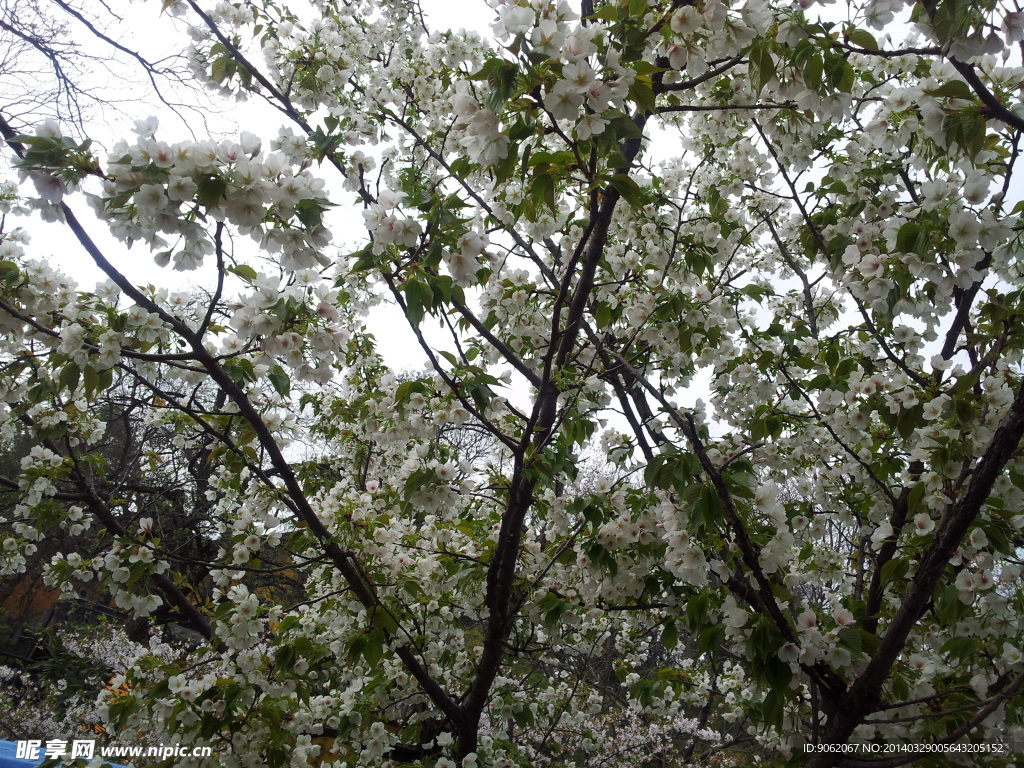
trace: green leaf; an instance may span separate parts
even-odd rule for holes
[[[422,488],[437,477],[432,470],[426,469],[420,469],[411,473],[405,484],[403,491],[403,498],[408,501]]]
[[[322,163],[323,160],[334,153],[340,145],[343,139],[341,135],[327,133],[319,125],[309,136],[313,146],[313,157]]]
[[[728,202],[714,186],[707,191],[705,198],[708,206],[709,214],[713,217],[719,218],[724,216],[729,208]]]
[[[72,394],[77,388],[79,381],[81,372],[79,367],[75,362],[70,362],[62,369],[59,379],[59,384],[62,389],[66,389]]]
[[[833,380],[828,374],[820,374],[812,378],[807,384],[805,388],[815,390],[832,388]]]
[[[704,483],[699,486],[697,498],[691,509],[691,519],[695,527],[699,530],[714,526],[723,518],[725,510],[722,501],[712,483]]]
[[[223,717],[212,714],[203,715],[200,725],[200,737],[204,740],[208,740],[219,731]]]
[[[397,633],[399,629],[398,623],[388,610],[382,606],[378,606],[372,610],[371,618],[370,622],[373,627],[382,631],[385,637]]]
[[[7,260],[0,260],[0,281],[8,283],[12,283],[18,280],[20,276],[20,271],[18,266],[15,262]]]
[[[903,409],[897,414],[895,425],[897,432],[905,439],[909,439],[915,430],[925,424],[923,405],[919,404],[907,409]]]
[[[500,58],[491,58],[486,61],[477,72],[469,76],[468,80],[479,81],[488,81],[494,71],[504,65],[504,60]]]
[[[291,669],[295,664],[297,660],[296,655],[296,646],[288,644],[280,647],[275,655],[275,664],[278,668],[286,671]]]
[[[229,77],[229,66],[234,62],[227,56],[218,58],[214,61],[211,67],[211,75],[213,80],[218,83]]]
[[[83,372],[84,383],[86,396],[89,397],[96,393],[99,383],[99,375],[95,368],[87,365]]]
[[[86,366],[82,374],[85,384],[85,394],[87,398],[110,389],[114,382],[114,374],[109,368],[99,372],[91,366]]]
[[[503,105],[517,92],[517,82],[520,71],[517,64],[497,59],[499,63],[488,70],[487,80],[491,87],[490,91],[484,99],[485,106],[495,112],[500,112]]]
[[[923,498],[927,489],[927,483],[919,482],[909,491],[907,506],[909,515],[914,515],[921,511],[920,506]]]
[[[788,663],[784,662],[775,655],[768,660],[763,669],[764,677],[769,686],[774,689],[783,689],[787,688],[792,678],[792,671]]]
[[[815,53],[809,59],[806,65],[803,69],[803,75],[805,84],[810,90],[817,91],[820,87],[822,83],[824,68],[824,62],[822,57],[819,53]]]
[[[464,179],[468,174],[470,170],[471,162],[467,156],[461,156],[452,161],[449,165],[449,168],[454,176],[460,179]]]
[[[763,701],[761,709],[764,722],[769,725],[773,725],[777,730],[781,731],[783,726],[785,695],[784,691],[780,689],[774,688],[768,692]]]
[[[362,654],[364,658],[371,667],[377,667],[383,659],[384,655],[384,640],[383,631],[379,629],[375,629],[366,635],[366,640],[362,650]]]
[[[947,141],[958,145],[972,160],[984,146],[986,131],[986,122],[976,106],[971,105],[946,116],[943,122],[943,131]]]
[[[870,654],[877,650],[881,643],[881,639],[875,635],[865,630],[861,629],[859,632],[861,645],[864,652]]]
[[[934,600],[935,614],[942,623],[948,625],[955,625],[967,613],[968,608],[959,598],[959,592],[954,584],[949,584]]]
[[[849,42],[862,48],[874,51],[879,50],[879,46],[876,40],[872,34],[866,30],[858,28],[851,28],[847,30],[847,35]]]
[[[317,227],[322,224],[323,213],[327,211],[333,205],[326,200],[317,198],[312,198],[299,201],[295,206],[295,215],[307,229],[312,229]]]
[[[854,357],[841,359],[836,366],[834,372],[836,379],[846,379],[853,370],[857,367],[858,362]]]
[[[932,4],[930,24],[939,42],[944,46],[953,39],[966,35],[969,29],[971,20],[971,11],[974,5],[963,0],[940,0]],[[925,8],[930,7],[924,3],[914,8]],[[911,20],[916,20],[913,15]]]
[[[632,118],[625,114],[620,113],[610,120],[610,126],[614,131],[615,136],[619,139],[639,139],[643,137],[643,131]]]
[[[227,189],[227,181],[215,174],[207,174],[198,182],[197,189],[196,200],[203,206],[208,209],[216,207],[226,195]]]
[[[776,75],[776,65],[771,53],[768,41],[760,38],[751,48],[749,53],[748,70],[752,88],[758,96],[765,86]]]
[[[945,642],[940,649],[940,653],[949,655],[951,659],[958,659],[956,660],[968,659],[976,655],[980,645],[979,639],[974,637],[954,637]]]
[[[377,261],[376,257],[373,252],[371,244],[347,257],[350,259],[356,259],[351,269],[354,272],[362,272],[371,270],[376,265]]]
[[[904,558],[894,558],[883,564],[881,572],[881,584],[886,585],[893,581],[902,580],[907,575],[910,565],[909,561]]]
[[[544,610],[543,615],[543,622],[545,629],[550,630],[554,628],[559,622],[562,615],[565,611],[567,606],[565,602],[552,593],[548,593],[541,602],[541,606]]]
[[[283,397],[289,396],[291,385],[290,378],[280,365],[273,365],[268,372],[268,377],[276,392]]]
[[[258,276],[257,272],[252,267],[243,264],[230,267],[227,268],[226,271],[236,275],[247,282],[252,282],[256,280]]]
[[[764,299],[764,297],[772,294],[771,289],[755,284],[748,284],[748,285],[741,287],[739,292],[759,303]]]
[[[961,80],[951,80],[936,88],[927,90],[924,92],[936,98],[953,98],[969,100],[973,100],[976,96],[968,84]]]
[[[520,728],[532,728],[535,724],[535,718],[532,710],[528,704],[525,704],[522,710],[513,713],[513,719]]]
[[[409,280],[402,286],[402,290],[405,294],[407,315],[412,323],[417,327],[421,323],[432,294],[429,288],[418,281],[414,280]]]
[[[348,644],[348,660],[352,663],[356,662],[362,654],[366,644],[366,635],[361,633],[352,637]]]
[[[544,172],[535,174],[531,186],[531,201],[536,209],[540,209],[545,204],[553,213],[556,211],[555,196],[555,180],[553,176]]]
[[[921,231],[920,225],[913,221],[909,221],[902,225],[897,233],[896,244],[897,250],[903,253],[911,253],[915,252],[919,232]]]
[[[855,78],[855,73],[851,63],[846,58],[840,57],[834,60],[836,64],[834,69],[828,72],[830,81],[837,90],[844,93],[851,93]]]
[[[652,87],[648,84],[646,76],[639,76],[630,87],[629,92],[631,100],[639,107],[642,112],[648,113],[652,113],[656,111],[656,104],[655,95]]]
[[[674,620],[670,620],[665,623],[662,633],[661,641],[665,648],[670,650],[676,647],[679,640],[678,633],[678,629]]]
[[[495,184],[501,184],[511,178],[517,168],[519,160],[518,146],[510,144],[507,155],[494,166]]]
[[[697,646],[698,654],[702,655],[709,652],[717,653],[718,649],[722,648],[725,638],[725,630],[723,626],[719,625],[714,625],[704,628],[698,635]]]
[[[248,382],[256,381],[256,377],[253,365],[251,361],[243,358],[236,358],[224,362],[222,367],[235,384],[241,386]]]
[[[837,636],[839,645],[847,649],[853,654],[858,654],[862,651],[861,631],[858,627],[846,626],[839,630]]]
[[[598,8],[591,16],[587,17],[588,19],[602,20],[610,22],[617,22],[619,17],[617,6],[611,3],[609,3]]]
[[[113,385],[113,373],[111,369],[105,369],[97,373],[97,378],[95,390],[96,393],[100,393],[105,391]],[[86,371],[90,368],[87,366]]]
[[[642,207],[647,201],[643,191],[637,183],[626,174],[616,174],[611,178],[610,182],[631,207],[636,208]]]
[[[692,631],[698,631],[708,624],[707,618],[710,607],[710,601],[709,596],[705,593],[700,593],[689,600],[686,604],[685,615],[684,619],[687,627]]]

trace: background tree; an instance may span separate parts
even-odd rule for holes
[[[302,762],[332,736],[330,760],[346,765],[584,765],[599,758],[558,737],[650,723],[685,759],[762,756],[812,766],[913,763],[1007,765],[1021,732],[1020,543],[1022,490],[1021,265],[1013,177],[1020,135],[1020,12],[997,4],[928,0],[907,5],[916,33],[891,24],[904,5],[877,0],[822,18],[785,3],[628,1],[601,4],[583,20],[564,2],[497,3],[494,43],[470,34],[432,33],[415,3],[319,2],[314,9],[176,0],[163,7],[192,20],[194,72],[228,94],[261,94],[288,122],[268,148],[250,132],[233,141],[163,142],[152,119],[100,163],[83,143],[47,123],[30,136],[4,132],[49,217],[67,223],[108,283],[86,293],[7,236],[1,303],[9,421],[30,424],[39,443],[24,462],[8,568],[17,568],[64,481],[94,488],[88,510],[116,542],[84,567],[65,558],[50,564],[50,579],[73,584],[91,574],[141,616],[170,604],[200,628],[208,643],[188,659],[141,658],[128,672],[129,691],[104,695],[104,715],[122,739],[140,733],[222,744],[219,765]],[[91,406],[117,375],[148,393],[143,400],[186,457],[205,450],[218,554],[212,605],[198,607],[180,584],[169,544],[145,525],[130,531],[88,478],[99,429]],[[157,267],[196,271],[208,295],[135,284],[91,238],[63,198],[80,186],[119,240],[151,248]],[[385,368],[363,314],[383,297],[400,308],[432,371],[409,379]],[[314,161],[361,207],[367,231],[352,253],[331,243],[332,204]],[[283,547],[306,592],[297,605],[251,588],[246,576]],[[612,466],[611,481],[577,482],[580,452],[596,444]],[[437,437],[450,423],[487,431],[494,453]],[[300,412],[324,456],[295,458],[290,441],[306,438]],[[668,159],[655,160],[654,134],[672,136]],[[690,389],[698,372],[712,381],[704,404]]]

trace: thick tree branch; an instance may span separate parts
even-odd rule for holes
[[[855,729],[866,716],[878,708],[882,688],[910,633],[927,609],[932,596],[953,553],[960,545],[991,492],[993,485],[1007,463],[1019,447],[1024,433],[1024,386],[1022,386],[994,436],[975,466],[968,489],[946,511],[934,533],[931,545],[921,557],[916,571],[897,611],[883,636],[879,647],[862,672],[842,697],[837,710],[825,732],[822,744],[845,744]],[[831,768],[841,762],[838,754],[816,753],[808,763],[806,768]]]

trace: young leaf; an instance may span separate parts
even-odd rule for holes
[[[637,183],[630,177],[626,174],[615,174],[610,181],[615,188],[631,207],[638,208],[646,204],[646,199],[644,193]]]
[[[750,49],[748,61],[748,70],[752,88],[756,96],[759,94],[776,73],[776,65],[767,40],[759,39]]]

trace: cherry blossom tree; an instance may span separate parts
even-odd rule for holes
[[[837,6],[757,0],[625,0],[576,6],[555,0],[494,0],[493,38],[432,29],[416,2],[164,0],[161,10],[190,24],[194,77],[225,97],[266,101],[282,123],[275,136],[243,132],[234,140],[164,141],[157,120],[144,120],[104,158],[53,122],[20,134],[1,123],[25,184],[5,190],[7,205],[69,228],[106,281],[88,290],[52,267],[17,228],[3,231],[0,294],[5,429],[31,429],[37,443],[22,462],[2,567],[17,572],[28,548],[71,513],[59,496],[96,487],[104,462],[89,450],[103,434],[91,405],[119,380],[148,392],[148,419],[172,430],[183,452],[204,448],[216,555],[212,604],[194,601],[163,538],[121,498],[94,492],[78,510],[115,539],[99,554],[61,553],[48,567],[54,584],[96,579],[138,617],[170,605],[202,632],[206,643],[183,659],[142,654],[100,703],[108,729],[122,738],[218,744],[217,765],[599,766],[672,760],[807,765],[1014,765],[1024,732],[1020,570],[1024,503],[1021,212],[1014,173],[1024,122],[1021,10],[997,0],[872,0]],[[127,250],[100,248],[74,210],[80,197],[133,256],[150,253],[157,269],[194,272],[196,291],[137,285],[126,276]],[[410,376],[386,368],[369,314],[382,301],[399,307],[430,371]],[[301,601],[252,588],[250,576],[285,567],[300,575]],[[442,437],[456,426],[483,436],[490,448]],[[364,232],[336,222],[353,206],[362,212]],[[580,476],[583,455],[601,457],[597,477]]]

